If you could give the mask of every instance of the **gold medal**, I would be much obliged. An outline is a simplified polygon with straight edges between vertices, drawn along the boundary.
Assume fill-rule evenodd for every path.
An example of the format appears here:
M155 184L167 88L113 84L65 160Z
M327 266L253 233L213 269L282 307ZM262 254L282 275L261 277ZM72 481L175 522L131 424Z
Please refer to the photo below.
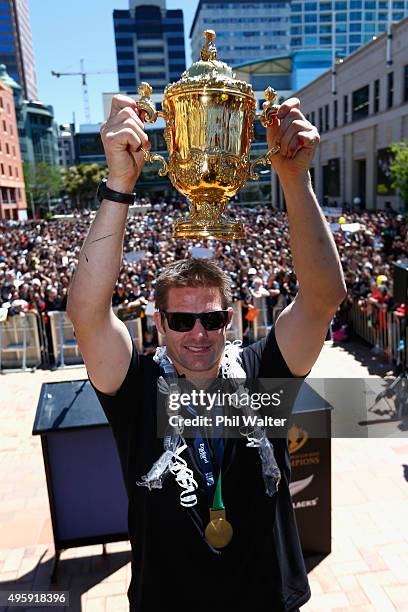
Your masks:
M225 509L214 510L210 509L210 521L205 530L205 536L207 541L215 548L223 548L228 545L232 538L233 534L233 530L231 524L226 520Z

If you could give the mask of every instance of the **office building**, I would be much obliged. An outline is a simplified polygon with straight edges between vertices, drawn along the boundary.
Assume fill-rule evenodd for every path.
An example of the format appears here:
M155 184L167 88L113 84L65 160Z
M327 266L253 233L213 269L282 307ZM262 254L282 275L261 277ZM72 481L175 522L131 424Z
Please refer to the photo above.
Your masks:
M335 44L336 54L348 55L376 36L386 32L388 19L396 23L408 15L408 0L402 0L295 0L291 2L250 0L236 0L232 2L220 2L216 0L199 0L190 33L193 62L199 58L203 42L202 32L207 29L215 29L217 36L216 42L219 58L232 65L255 59L261 59L280 54L284 55L290 51L323 49L328 50Z
M276 56L247 62L233 67L237 79L251 83L257 102L257 112L262 113L262 105L265 100L264 91L269 85L275 89L278 95L277 101L280 103L284 100L292 97L294 91L326 71L331 66L331 52L322 50L315 51L301 51L293 52L283 56ZM271 194L270 174L268 168L259 171L259 182L248 181L239 194L240 201L256 201L271 202ZM252 143L250 152L251 160L264 155L268 149L266 135L266 129L257 119L254 123L254 139Z
M63 124L59 126L58 143L58 147L59 165L63 167L69 167L75 164L75 145L74 140L75 128L74 124L68 124Z
M392 45L387 54L387 35L384 34L368 43L336 66L336 80L333 84L331 71L326 72L307 86L294 93L302 103L302 110L320 132L321 141L313 161L312 174L316 193L321 204L335 205L352 204L355 197L360 198L362 207L369 209L387 209L402 210L403 202L397 191L392 188L388 170L391 157L389 146L393 143L408 139L408 17L392 26ZM275 203L282 202L277 185L277 179L273 175L272 180Z
M337 52L347 56L380 34L386 32L389 13L392 21L396 22L404 18L408 13L408 0L353 0L321 0L317 1L295 0L291 3L290 30L290 41L291 49L330 49L334 44Z
M144 0L130 0L129 10L114 10L113 14L118 73L119 87L120 92L132 93L136 91L140 82L147 81L153 88L154 92L162 92L167 83L178 80L181 74L185 69L185 54L183 14L182 10L167 10L165 0L156 0L148 3Z
M59 166L58 145L58 127L54 120L53 106L43 104L41 101L29 101L23 100L19 115L19 132L21 151L23 160L32 164L36 164L42 162L50 165Z
M332 58L331 51L321 50L309 51L295 51L283 56L279 55L245 62L234 66L234 72L237 79L246 81L251 84L256 98L258 111L262 111L262 104L265 100L263 91L269 86L273 87L278 95L277 101L280 102L292 96L293 92L316 78L331 67Z
M215 31L217 36L215 42L218 53L218 58L231 65L279 54L287 54L290 50L290 2L279 0L272 1L252 0L236 0L228 2L220 2L216 0L199 0L190 32L192 55L193 62L200 58L200 52L203 45L203 33L207 28Z
M326 51L318 50L316 51L297 51L284 56L278 56L247 62L234 66L234 72L237 79L246 81L251 84L257 103L257 113L261 113L265 99L264 90L270 86L277 92L277 103L280 103L286 99L290 98L299 87L306 84L327 70L331 65L331 53ZM254 123L254 141L251 148L251 157L262 155L267 152L266 129L257 119Z
M18 220L27 218L27 209L25 188L22 163L18 137L18 133L12 88L5 82L8 79L0 79L0 219L11 219Z
M24 98L30 100L34 100L38 98L36 75L29 13L28 0L0 0L0 63L4 63L10 76L20 84L22 88Z
M13 92L13 96L20 149L22 160L31 164L42 162L52 165L58 165L58 129L54 120L53 107L36 100L29 101L24 99L22 87L8 74L5 66L0 64L0 81L10 88Z
M81 124L78 132L74 134L75 158L75 164L91 164L96 163L104 167L106 166L106 160L103 145L100 134L101 123L94 124Z

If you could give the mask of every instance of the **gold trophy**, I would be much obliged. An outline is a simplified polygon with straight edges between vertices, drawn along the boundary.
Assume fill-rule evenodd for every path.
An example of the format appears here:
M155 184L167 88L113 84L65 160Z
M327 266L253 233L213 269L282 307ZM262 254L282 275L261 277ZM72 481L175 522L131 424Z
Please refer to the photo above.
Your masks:
M248 179L257 180L260 176L254 171L257 164L265 165L271 163L271 157L280 150L278 145L270 149L265 156L250 162L250 147L254 136L253 121L258 118L265 127L271 124L280 106L274 104L277 94L270 86L265 91L266 100L262 114L256 115L256 102L251 85L244 81L236 80L230 66L218 60L214 41L216 33L208 29L204 34L206 41L201 52L201 59L184 72L180 80L165 87L162 111L157 111L151 98L152 88L148 83L141 83L138 91L141 98L136 103L137 109L146 111L146 123L154 123L158 117L164 117L166 125L164 136L169 154L167 162L163 156L144 151L145 161L150 162L161 161L160 176L168 175L173 186L191 201L188 218L176 221L173 236L177 238L214 238L222 240L240 239L245 237L242 223L224 214L227 203L245 184Z

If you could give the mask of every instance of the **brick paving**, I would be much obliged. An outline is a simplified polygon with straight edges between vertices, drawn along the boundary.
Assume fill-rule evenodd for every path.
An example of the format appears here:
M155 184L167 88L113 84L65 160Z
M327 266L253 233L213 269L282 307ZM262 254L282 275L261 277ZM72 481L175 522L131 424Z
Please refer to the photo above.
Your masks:
M1 413L0 458L0 590L15 588L21 590L49 590L53 588L70 591L70 610L96 612L128 610L126 592L130 580L129 543L123 542L107 544L108 555L103 558L101 545L69 549L62 553L58 583L54 588L50 583L54 549L40 439L30 435L42 382L87 378L84 367L64 370L0 375L0 409ZM302 612L327 611L408 611L408 434L405 428L405 437L378 439L334 439L332 443L333 455L332 512L333 528L332 552L309 572L312 599L302 608ZM387 369L365 347L357 345L339 348L326 343L311 375L316 377L333 376L351 377L385 375Z

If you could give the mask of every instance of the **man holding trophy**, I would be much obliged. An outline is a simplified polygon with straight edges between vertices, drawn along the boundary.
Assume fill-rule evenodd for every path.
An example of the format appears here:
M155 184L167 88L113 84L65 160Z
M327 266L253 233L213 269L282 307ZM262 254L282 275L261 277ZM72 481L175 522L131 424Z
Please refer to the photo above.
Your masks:
M128 593L131 611L242 611L261 612L294 611L311 598L289 492L290 462L286 438L269 440L262 430L253 449L247 440L207 439L202 431L195 440L185 440L177 427L162 439L157 436L157 386L165 394L183 377L196 386L211 378L293 378L306 376L319 355L331 320L346 292L336 246L312 189L309 167L320 138L315 127L305 119L295 97L278 106L268 96L262 120L268 127L268 153L259 163L271 163L278 176L285 196L290 228L292 256L299 284L297 298L281 313L267 337L242 350L226 342L226 331L232 319L230 278L213 261L196 259L177 260L161 271L156 283L156 325L165 340L152 360L136 352L126 327L112 312L111 298L120 270L127 213L144 161L162 160L162 170L191 201L190 217L176 226L176 235L228 239L242 237L242 227L222 213L228 200L255 174L248 153L255 113L249 85L231 81L234 77L216 57L213 32L209 34L201 57L165 95L166 142L170 153L168 162L152 155L143 121L153 121L157 115L144 85L140 102L120 94L113 98L110 117L100 129L110 175L98 190L101 206L86 237L69 293L68 310L90 378L114 432L129 499L129 533L132 549L132 578ZM216 129L221 116L224 122L221 130Z

